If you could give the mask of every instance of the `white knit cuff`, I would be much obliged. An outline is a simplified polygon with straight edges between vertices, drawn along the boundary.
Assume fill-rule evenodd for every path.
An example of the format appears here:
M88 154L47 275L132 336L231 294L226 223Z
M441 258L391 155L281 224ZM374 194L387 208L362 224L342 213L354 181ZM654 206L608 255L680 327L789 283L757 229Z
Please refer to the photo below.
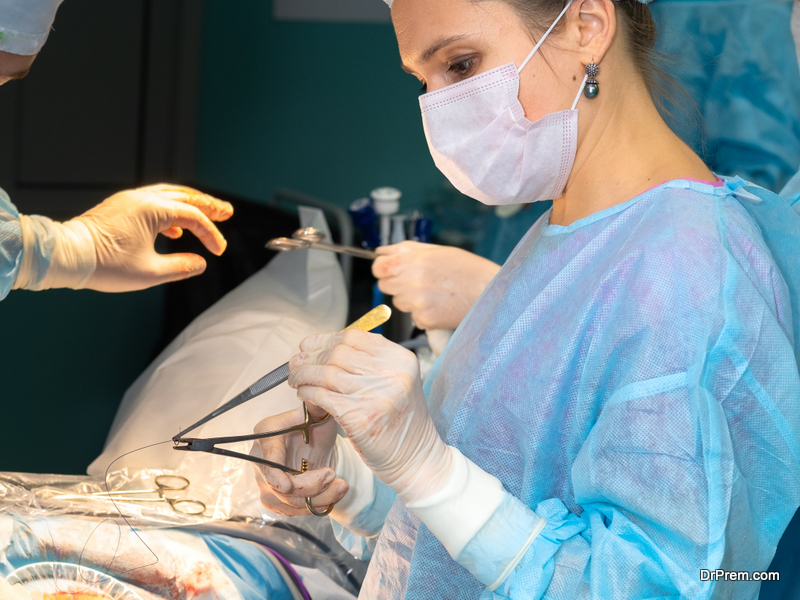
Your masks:
M467 458L456 448L448 446L452 465L449 477L443 488L430 496L406 502L407 508L414 512L443 545L454 560L461 552L490 519L503 501L505 492L499 479L489 474Z

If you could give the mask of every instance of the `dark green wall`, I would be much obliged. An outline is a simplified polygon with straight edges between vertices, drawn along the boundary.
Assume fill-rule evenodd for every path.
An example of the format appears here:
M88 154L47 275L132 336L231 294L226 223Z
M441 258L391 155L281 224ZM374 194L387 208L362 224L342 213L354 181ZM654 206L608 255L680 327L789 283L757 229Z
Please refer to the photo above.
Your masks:
M103 294L91 291L51 290L43 292L14 291L0 304L2 385L0 400L3 410L0 420L0 471L68 473L80 474L100 452L108 429L125 390L148 364L161 333L161 308L162 288L126 294Z
M287 187L347 206L352 200L367 195L375 186L392 185L404 191L403 210L413 209L441 187L443 179L431 160L423 134L417 98L420 84L402 71L396 42L391 24L344 24L277 22L272 20L272 2L263 0L238 0L234 11L228 0L205 0L205 30L198 145L198 183L258 200L268 197L276 188Z

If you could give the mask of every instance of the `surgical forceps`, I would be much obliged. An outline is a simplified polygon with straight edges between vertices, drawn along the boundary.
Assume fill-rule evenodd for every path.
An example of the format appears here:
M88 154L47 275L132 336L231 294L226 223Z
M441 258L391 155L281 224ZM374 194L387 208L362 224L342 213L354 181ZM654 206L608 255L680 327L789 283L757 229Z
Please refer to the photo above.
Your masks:
M250 441L283 435L300 430L306 444L310 444L310 428L326 421L330 418L329 414L318 420L310 416L306 404L303 402L304 420L301 424L280 430L254 434L203 439L182 437L189 432L236 407L272 389L287 380L289 376L288 362L258 380L248 388L226 403L174 437L175 451L199 451L241 459L275 468L294 475L300 474L309 468L305 458L299 470L254 456L216 447L219 444L225 444ZM381 304L349 326L344 330L355 329L370 331L386 322L391 315L390 307ZM331 512L335 505L330 505L323 514L318 512L312 507L311 498L306 498L306 508L315 516L325 516Z
M324 242L326 235L313 227L308 227L299 229L295 231L291 238L283 237L275 238L271 240L265 245L267 249L279 251L289 251L304 248L309 248L347 254L355 257L373 260L377 258L377 254L373 251L349 246L345 246Z
M166 493L186 490L191 485L187 478L176 475L160 475L155 478L156 489L105 491L83 494L65 494L57 497L62 498L95 498L99 499L106 498L115 502L167 502L175 512L189 516L196 516L204 514L207 508L204 503L198 500L186 498L171 498ZM146 494L158 494L158 498L141 498Z

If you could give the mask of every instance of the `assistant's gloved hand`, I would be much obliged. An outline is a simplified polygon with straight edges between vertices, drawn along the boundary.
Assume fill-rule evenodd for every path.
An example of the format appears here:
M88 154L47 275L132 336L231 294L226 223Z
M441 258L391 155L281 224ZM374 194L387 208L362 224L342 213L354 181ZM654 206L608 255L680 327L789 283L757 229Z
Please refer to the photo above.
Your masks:
M380 255L373 264L372 270L382 292L393 296L393 303L399 310L410 313L414 322L419 328L427 330L455 330L491 280L501 267L488 260L458 248L408 241L397 244L378 248L376 252Z
M419 364L414 354L380 336L356 330L310 337L300 344L301 353L291 358L289 385L298 390L298 398L329 412L345 431L354 448L377 477L392 488L426 525L455 558L500 506L506 493L498 479L484 471L442 440L435 428L428 410L420 379Z
M159 232L174 239L181 236L184 228L192 231L211 252L219 256L226 248L226 242L212 221L224 221L234 213L231 205L187 187L161 184L117 193L83 215L64 223L57 223L40 216L22 216L23 246L22 264L14 288L36 290L63 287L78 289L85 288L108 292L132 291L201 274L206 268L205 260L198 255L186 253L160 255L155 251L154 243Z
M336 477L337 456L335 450L337 427L333 418L310 428L310 444L305 444L301 431L284 435L256 440L251 451L252 455L299 470L303 458L308 459L309 471L295 476L278 469L253 463L257 471L256 479L261 495L261 502L270 511L288 516L308 515L305 499L311 497L313 507L321 513L331 504L339 502L348 491L348 483ZM287 428L304 423L304 409L300 408L264 419L255 426L254 433L263 433ZM325 411L311 406L308 411L313 418L320 419L325 416Z

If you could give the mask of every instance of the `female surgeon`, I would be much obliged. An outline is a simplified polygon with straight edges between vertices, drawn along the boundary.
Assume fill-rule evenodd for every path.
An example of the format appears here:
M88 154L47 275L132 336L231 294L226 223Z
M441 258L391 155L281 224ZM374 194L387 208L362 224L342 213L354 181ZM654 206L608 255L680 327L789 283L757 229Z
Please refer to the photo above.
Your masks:
M307 514L306 496L316 513L335 503L331 514L338 536L353 552L374 553L361 594L367 598L520 598L531 599L756 598L760 582L736 580L722 572L765 571L786 526L800 503L800 377L797 370L800 345L800 218L782 198L735 178L718 178L666 126L653 102L651 52L656 32L646 3L635 0L394 0L392 16L404 69L421 79L425 92L420 99L425 133L436 164L461 191L490 205L553 199L553 207L533 227L466 315L423 389L414 355L376 335L353 331L307 338L290 364L290 381L314 416L333 415L306 446L300 436L261 440L252 451L290 466L307 457L312 470L296 476L266 467L258 472L263 504L286 515ZM303 420L301 409L264 420L255 427L258 432ZM348 436L336 437L336 422Z
M220 255L226 247L225 240L212 221L223 221L232 215L232 206L185 186L157 185L118 193L83 215L62 224L45 217L21 215L4 191L0 188L0 300L6 297L11 289L41 290L62 287L113 292L131 291L201 274L207 265L201 256L185 253L163 256L155 252L154 241L159 233L175 238L181 236L184 228L192 231L210 251ZM0 0L0 85L25 76L46 40L62 0Z

